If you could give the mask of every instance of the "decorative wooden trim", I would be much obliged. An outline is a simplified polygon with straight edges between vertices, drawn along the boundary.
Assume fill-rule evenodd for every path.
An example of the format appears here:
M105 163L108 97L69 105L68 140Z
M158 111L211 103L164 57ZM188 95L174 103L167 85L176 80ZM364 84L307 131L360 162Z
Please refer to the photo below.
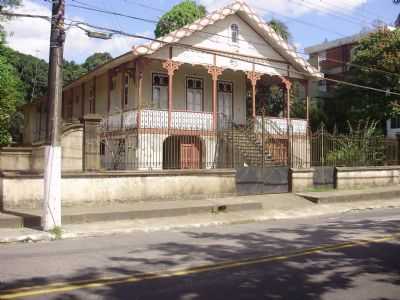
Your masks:
M222 74L223 70L224 69L215 65L211 65L213 66L208 66L208 73L211 75L212 79L212 103L213 123L213 130L217 130L217 83L218 77ZM214 64L216 61L216 57L214 54Z
M254 71L247 71L245 72L247 77L250 81L253 86L255 86L257 82L257 81L261 79L262 74Z
M208 67L208 72L211 76L213 81L217 81L219 76L221 75L224 69L220 67L213 65L209 66Z
M292 82L287 78L283 76L279 75L278 76L281 80L282 82L285 86L288 91L290 90L292 86Z
M250 81L252 86L252 115L255 120L256 117L256 85L257 81L261 79L262 74L254 71L254 63L253 65L253 71L249 71L245 72L247 77Z
M162 63L163 69L164 67L167 71L169 77L168 84L168 127L170 130L172 122L173 91L173 76L175 71L179 69L179 67L182 63L177 62L172 60L173 59L168 59ZM172 48L170 48L170 51L172 51Z
M182 63L171 60L173 59L168 59L162 63L162 67L166 69L169 76L173 76L175 71L179 69L179 68Z

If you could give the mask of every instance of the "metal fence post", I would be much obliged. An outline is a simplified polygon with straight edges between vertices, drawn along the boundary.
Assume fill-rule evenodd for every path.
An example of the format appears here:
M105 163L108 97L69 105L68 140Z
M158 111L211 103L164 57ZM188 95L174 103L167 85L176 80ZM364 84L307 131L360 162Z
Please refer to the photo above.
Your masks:
M263 108L262 113L262 168L264 168L265 152L265 146L264 142L265 136L265 113Z

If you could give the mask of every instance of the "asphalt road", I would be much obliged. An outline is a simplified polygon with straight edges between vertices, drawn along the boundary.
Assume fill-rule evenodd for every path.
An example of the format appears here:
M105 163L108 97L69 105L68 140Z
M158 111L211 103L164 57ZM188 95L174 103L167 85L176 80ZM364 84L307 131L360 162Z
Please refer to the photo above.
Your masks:
M138 233L32 244L0 245L0 299L183 299L336 299L389 300L400 299L400 209L386 209L384 210L356 211L345 214L322 217L203 228L164 232Z

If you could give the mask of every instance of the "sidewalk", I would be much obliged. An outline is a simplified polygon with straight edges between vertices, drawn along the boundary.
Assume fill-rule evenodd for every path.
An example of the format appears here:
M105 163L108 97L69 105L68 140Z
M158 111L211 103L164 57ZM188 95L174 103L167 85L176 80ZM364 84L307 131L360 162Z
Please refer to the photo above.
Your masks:
M124 220L116 220L105 222L97 222L74 224L67 224L62 227L62 232L61 236L29 228L0 229L0 243L48 241L58 239L100 236L113 234L128 233L136 231L142 231L147 232L152 231L207 226L212 226L230 224L234 224L272 220L318 216L327 214L342 213L357 210L400 207L400 198L386 200L382 199L337 203L332 203L316 204L312 202L294 194L270 194L264 195L224 198L224 202L235 203L261 203L262 207L248 207L247 209L235 211L207 213L199 212L196 214L190 214L182 216L154 217L149 217L144 219ZM214 203L221 199L212 199L207 201ZM117 206L116 210L121 210L121 206ZM85 208L79 208L79 211L85 211ZM104 211L111 208L103 207ZM332 191L326 193L332 194Z

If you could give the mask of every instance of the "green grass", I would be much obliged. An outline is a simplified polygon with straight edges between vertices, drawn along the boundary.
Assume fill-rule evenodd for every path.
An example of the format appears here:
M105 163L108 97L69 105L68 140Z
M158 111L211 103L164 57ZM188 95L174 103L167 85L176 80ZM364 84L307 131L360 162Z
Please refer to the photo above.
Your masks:
M59 226L55 226L54 228L49 231L49 233L50 233L55 237L53 238L57 240L62 238L62 228Z

